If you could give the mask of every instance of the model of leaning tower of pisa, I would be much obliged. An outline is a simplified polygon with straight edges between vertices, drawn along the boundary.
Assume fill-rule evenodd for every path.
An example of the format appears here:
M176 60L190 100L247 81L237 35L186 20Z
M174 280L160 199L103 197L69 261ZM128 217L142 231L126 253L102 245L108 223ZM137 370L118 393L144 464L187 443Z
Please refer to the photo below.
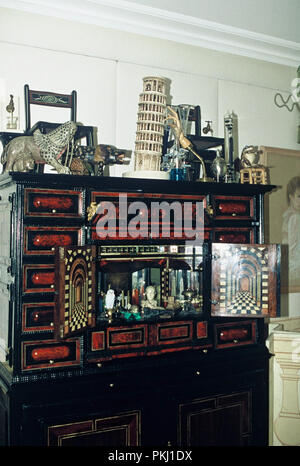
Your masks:
M166 79L158 77L145 77L143 80L143 91L139 96L137 128L135 146L135 160L134 169L137 171L159 171L162 153L164 130L164 120L166 112Z

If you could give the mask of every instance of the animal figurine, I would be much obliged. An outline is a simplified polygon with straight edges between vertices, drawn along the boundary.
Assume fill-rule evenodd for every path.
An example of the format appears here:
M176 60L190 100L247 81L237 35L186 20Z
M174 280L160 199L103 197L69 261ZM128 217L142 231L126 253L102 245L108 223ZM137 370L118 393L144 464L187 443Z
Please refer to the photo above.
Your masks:
M167 105L167 115L165 119L165 123L167 123L173 129L176 139L178 143L182 148L190 151L200 161L202 168L202 177L198 181L208 182L213 180L207 176L206 169L204 161L200 155L194 150L192 143L188 138L184 136L180 119L176 111L171 107Z
M258 166L258 164L262 151L258 149L258 146L255 146L251 145L249 146L245 146L242 151L241 158L241 166L242 168L246 168L256 166Z
M66 150L73 139L77 128L76 122L68 121L47 134L42 134L38 128L33 134L33 136L20 136L13 139L5 146L1 158L1 162L3 165L3 173L14 171L18 171L27 172L34 169L34 163L45 163L50 165L59 173L70 174L70 170L67 165L63 165L59 160L62 155Z

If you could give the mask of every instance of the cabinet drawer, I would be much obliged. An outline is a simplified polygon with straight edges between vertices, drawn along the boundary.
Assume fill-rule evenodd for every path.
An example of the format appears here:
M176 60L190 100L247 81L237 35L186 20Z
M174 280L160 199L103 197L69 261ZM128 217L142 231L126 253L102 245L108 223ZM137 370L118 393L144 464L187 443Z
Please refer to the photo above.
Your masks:
M23 265L23 292L27 293L53 292L55 287L55 267L50 265L28 265Z
M176 322L160 324L154 324L149 326L149 343L154 346L157 345L167 345L180 343L184 342L188 342L192 341L193 337L193 322L181 321L183 322Z
M254 201L253 197L243 196L244 197L224 196L213 196L213 206L214 218L219 219L234 219L241 220L254 219L255 212L254 211Z
M108 349L125 349L147 347L147 329L146 325L135 325L135 326L127 328L122 327L108 328L107 335L108 340L107 343Z
M138 239L148 239L150 235L152 239L161 239L192 240L195 236L195 228L203 230L202 211L206 206L206 199L204 195L187 195L147 193L113 193L93 191L91 194L91 203L88 209L88 219L92 221L92 240L106 239L115 240L134 239L136 238L134 229L128 228L130 222L134 217L134 210L129 208L136 203L142 203L141 211L143 216L142 223L143 227L139 230ZM109 230L103 227L102 220L107 215L103 213L108 209L115 214L118 220L115 226ZM183 229L182 225L182 219L186 219L186 221Z
M215 228L213 234L213 241L223 243L245 244L254 242L254 232L252 228Z
M25 217L48 217L81 218L83 214L83 194L81 191L61 190L53 190L29 188L25 188L24 207L24 213Z
M81 227L58 227L54 226L50 227L41 227L25 226L24 231L24 255L45 255L54 254L55 250L55 247L64 246L81 245L82 241L82 231Z
M244 345L255 344L257 339L256 334L256 321L248 321L229 323L215 324L214 328L214 332L215 346L217 349L238 346Z
M46 331L53 330L54 322L54 312L55 304L52 302L47 302L39 303L33 302L35 303L29 303L23 304L22 315L22 331L25 332Z
M23 371L57 367L80 365L80 340L78 339L71 339L63 343L51 340L23 342L22 345L22 369Z

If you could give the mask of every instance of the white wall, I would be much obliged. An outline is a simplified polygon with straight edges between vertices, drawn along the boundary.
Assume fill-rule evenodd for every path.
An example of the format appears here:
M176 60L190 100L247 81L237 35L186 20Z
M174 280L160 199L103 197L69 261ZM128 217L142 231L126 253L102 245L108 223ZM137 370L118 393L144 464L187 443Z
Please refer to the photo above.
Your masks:
M5 112L9 94L13 94L20 103L20 131L24 129L24 110L23 89L26 82L32 89L62 92L69 92L75 88L78 93L78 122L98 127L98 142L115 145L120 148L134 150L138 97L142 89L142 78L147 75L165 76L171 80L172 104L187 103L201 106L202 120L213 120L214 136L223 137L223 117L227 110L234 110L239 120L239 149L251 144L296 149L300 149L297 139L298 113L275 107L274 96L278 90L286 97L290 91L291 80L296 77L296 69L289 67L209 50L165 40L156 39L110 29L101 27L0 8L0 54L1 60L0 83L0 102L2 119ZM70 115L63 114L60 119L42 108L32 118L32 123L40 119L52 121L66 121ZM300 313L299 307L294 303L293 308ZM2 120L0 130L5 130Z
M138 95L142 88L142 78L149 74L171 78L172 103L189 103L201 106L203 120L213 119L214 136L223 137L223 115L228 110L235 110L239 118L239 134L240 149L247 144L258 144L299 149L296 139L298 115L276 107L272 101L276 90L289 92L291 80L296 76L296 69L186 45L78 23L0 8L0 49L1 57L0 88L2 109L9 94L20 97L20 128L24 130L24 112L23 87L26 82L32 89L65 92L76 89L78 93L78 120L85 124L98 126L99 142L114 144L127 149L134 149ZM35 117L45 119L45 112Z

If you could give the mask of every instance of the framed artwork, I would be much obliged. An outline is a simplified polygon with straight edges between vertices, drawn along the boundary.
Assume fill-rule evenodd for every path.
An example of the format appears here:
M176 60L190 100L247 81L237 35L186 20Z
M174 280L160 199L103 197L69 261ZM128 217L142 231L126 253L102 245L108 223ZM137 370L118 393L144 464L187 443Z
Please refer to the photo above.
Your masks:
M300 151L280 148L260 146L261 153L260 162L268 168L269 183L276 186L275 190L265 197L265 240L269 243L279 243L282 245L281 250L281 293L293 293L300 292Z
M279 315L279 286L280 246L275 244L248 244L242 245L240 244L212 243L212 283L211 310L212 316L248 317L264 317L266 316L275 317Z

